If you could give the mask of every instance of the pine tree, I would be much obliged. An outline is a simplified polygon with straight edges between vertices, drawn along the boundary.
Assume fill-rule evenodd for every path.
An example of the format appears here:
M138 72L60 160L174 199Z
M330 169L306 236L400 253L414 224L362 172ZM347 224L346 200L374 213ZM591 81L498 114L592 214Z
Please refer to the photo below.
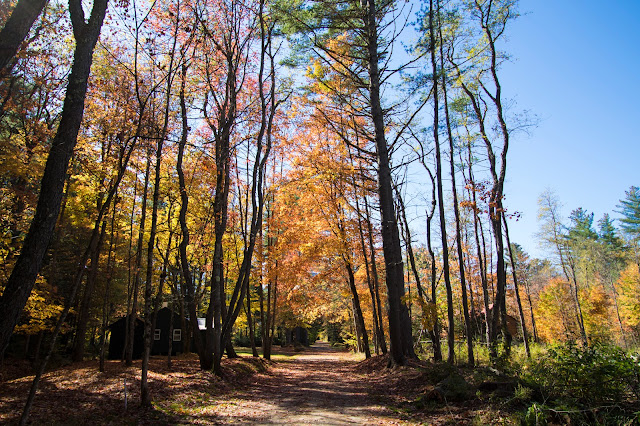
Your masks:
M626 199L621 200L617 208L621 209L617 212L624 216L620 219L622 231L632 240L636 242L640 240L640 188L632 185L629 190L625 192Z

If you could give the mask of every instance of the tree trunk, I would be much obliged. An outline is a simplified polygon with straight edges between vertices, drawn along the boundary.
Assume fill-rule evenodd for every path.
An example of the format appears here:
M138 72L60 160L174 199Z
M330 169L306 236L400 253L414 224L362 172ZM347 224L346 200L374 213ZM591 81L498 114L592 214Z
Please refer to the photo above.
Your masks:
M358 227L360 239L360 244L365 265L366 277L372 305L372 313L374 329L373 335L375 354L379 354L380 347L379 343L380 329L380 325L378 321L378 313L377 309L374 284L372 279L370 265L365 240L360 207L358 195L356 193L355 205L358 218ZM355 181L354 183L354 188L356 188ZM370 218L366 219L370 221Z
M530 287L528 282L528 278L525 276L524 284L527 297L527 299L530 311L530 315L532 324L533 337L533 341L537 343L538 339L537 328L534 315L532 303Z
M86 334L90 311L92 307L92 301L98 270L100 254L106 231L106 221L103 220L97 243L90 250L91 254L90 256L91 260L90 269L87 278L82 301L79 311L72 357L72 361L77 362L82 361L84 357ZM98 222L95 226L99 226Z
M133 354L135 338L135 326L137 317L138 303L138 296L140 284L140 270L142 266L142 260L144 233L145 233L148 187L150 174L151 160L150 152L147 152L147 159L144 182L143 195L141 206L142 211L138 233L138 237L134 270L134 274L132 290L132 305L128 320L129 324L129 331L128 340L125 344L125 365L130 367L133 363Z
M117 234L114 238L115 228L115 222L117 202L114 202L113 212L111 216L109 248L108 252L106 270L106 279L102 313L103 314L100 347L100 362L99 371L104 373L105 367L106 334L109 322L109 310L110 292L114 269L114 245L117 248L118 241Z
M404 294L404 278L402 254L397 218L394 206L393 187L391 172L390 157L385 134L384 114L381 105L378 42L377 8L374 0L366 0L366 15L364 23L368 53L369 97L374 133L377 159L378 191L382 223L382 232L383 248L386 267L386 276L388 307L388 314L390 345L390 362L394 365L405 365L407 357L415 358L413 346L410 321L406 305L403 300Z
M424 308L432 304L434 308L433 315L429 320L433 320L433 328L426 330L433 344L434 352L434 357L437 361L441 360L438 320L435 298L435 285L433 286L434 292L431 299L423 289L418 271L412 246L412 238L406 215L404 203L400 193L398 191L397 196L399 204L399 209L404 227L405 242L409 264L415 278L418 295L421 301L421 306L423 310L422 315L423 319L426 319L425 315L431 315L431 312L424 312ZM428 216L427 223L428 229L427 233L429 241L428 243L430 255L432 253L430 238L430 223L433 213ZM432 276L435 284L435 263L432 257ZM433 200L435 204L435 198Z
M179 247L179 252L181 272L186 292L186 298L189 321L191 332L195 347L200 359L200 368L204 370L210 369L210 365L206 361L204 342L202 342L197 320L197 308L195 298L195 290L187 255L187 248L189 244L190 236L186 218L189 200L186 188L184 173L182 167L184 152L188 138L189 129L185 96L185 88L186 82L187 66L183 64L181 76L180 100L182 128L181 138L179 143L176 167L179 180L179 187L181 202L181 208L179 214L179 220L182 237ZM190 347L186 347L184 351L190 351Z
M76 42L73 65L69 79L61 120L48 157L43 177L40 195L35 215L18 261L12 273L0 302L0 352L4 351L18 316L25 304L38 273L57 218L69 159L77 140L77 136L82 119L88 79L93 56L93 50L98 39L107 8L107 0L94 0L91 15L88 23L84 23L84 14L80 0L70 0L69 9ZM55 341L75 297L79 285L77 281L58 321L52 337L50 350L38 369L20 420L21 425L26 424L40 380L55 346ZM22 291L16 292L12 287L17 284L22 284ZM30 265L18 266L22 262L34 262ZM15 311L5 310L5 306L13 307Z
M464 317L468 357L467 361L471 367L475 364L473 348L473 335L467 297L467 290L462 242L460 213L457 194L453 136L449 111L447 88L447 80L444 65L444 56L443 47L442 26L440 20L440 2L437 0L437 10L440 58L443 98L444 103L445 119L449 144L450 156L450 171L454 211L456 240L460 278L462 301L462 308Z
M449 258L446 225L446 218L444 208L444 203L442 177L442 163L439 136L439 105L438 82L438 73L435 48L431 48L431 56L433 79L434 105L434 116L433 135L435 143L436 161L436 176L438 199L438 207L440 222L441 239L443 262L443 270L447 299L448 325L448 351L447 362L451 364L455 361L455 341L454 322L453 299L450 278ZM433 0L430 0L429 17L430 38L431 46L436 46L435 35L434 10Z
M422 153L421 151L420 159L430 178L432 184L431 199L431 207L426 212L426 226L427 248L430 258L430 271L431 293L431 299L434 306L435 312L433 325L433 329L429 331L432 342L434 354L434 360L438 362L442 360L442 352L440 338L440 329L437 311L437 279L436 277L437 271L435 259L435 255L432 244L431 224L436 210L436 182L432 172L426 164L424 150L421 145Z
M375 251L375 247L373 237L373 228L367 196L364 197L365 207L365 213L367 228L367 233L371 258L371 272L373 280L375 296L375 302L377 307L378 319L377 341L380 346L382 354L386 354L387 350L382 313L382 307L379 288L379 276L377 270L377 263Z
M9 75L13 66L12 62L34 23L40 15L47 4L48 0L19 0L0 33L0 80Z
M344 265L347 272L349 283L349 287L351 292L354 311L354 319L356 326L357 335L361 338L361 345L367 359L371 357L371 355L367 333L365 325L359 297L355 283L355 279L353 269L351 263L347 258L343 257Z
M69 7L76 43L73 63L68 83L59 126L52 142L41 183L40 193L34 216L18 259L6 284L5 289L0 299L0 352L4 352L14 328L31 292L53 233L60 209L69 160L77 141L77 137L82 120L88 80L93 56L93 51L98 38L106 10L107 0L95 0L89 20L86 24L80 0L69 0Z
M165 132L159 137L156 152L156 157L154 187L152 206L151 223L150 232L147 249L147 260L144 299L144 340L142 364L141 375L141 405L147 407L151 407L151 400L150 391L148 385L147 377L152 340L152 319L153 315L152 308L152 301L153 255L156 237L161 174L161 158Z
M516 260L513 254L512 246L511 245L506 217L503 211L503 219L508 249L511 262L512 275L514 286L515 293L521 325L521 329L523 337L524 344L527 357L530 358L531 356L529 345L528 336L527 330L525 322L525 318L520 297L516 269Z
M255 338L255 329L253 319L251 304L251 295L250 288L247 288L246 293L246 311L247 321L249 329L249 338L252 351L252 357L259 357L256 345ZM248 287L250 282L247 282Z

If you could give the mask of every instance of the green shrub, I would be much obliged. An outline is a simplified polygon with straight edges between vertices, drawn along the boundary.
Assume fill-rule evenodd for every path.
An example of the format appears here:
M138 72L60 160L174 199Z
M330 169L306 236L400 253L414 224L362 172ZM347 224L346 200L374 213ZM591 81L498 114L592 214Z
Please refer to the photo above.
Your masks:
M584 347L571 343L553 346L548 349L547 354L535 360L525 374L523 378L534 387L538 388L545 399L553 399L576 402L580 405L592 406L602 404L614 403L633 398L637 399L640 388L640 363L638 357L626 354L623 350L615 346L597 345L590 347Z
M527 410L522 421L522 426L543 426L547 425L547 419L543 407L538 404L533 403Z
M251 347L251 345L249 336L244 335L240 334L237 334L233 336L233 345L237 347Z
M532 389L526 386L524 386L520 384L518 384L514 392L514 399L521 402L527 402L531 400L533 396L534 393Z

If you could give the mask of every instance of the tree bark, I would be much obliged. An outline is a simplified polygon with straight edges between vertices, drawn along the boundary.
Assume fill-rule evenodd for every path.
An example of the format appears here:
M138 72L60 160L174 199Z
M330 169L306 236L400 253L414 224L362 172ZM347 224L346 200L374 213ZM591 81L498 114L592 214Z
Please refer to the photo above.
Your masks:
M378 319L378 326L379 324L377 340L381 350L382 354L386 354L387 350L382 313L382 306L379 288L379 279L373 234L373 228L367 196L364 197L366 223L368 240L370 251L371 274L372 274L375 296L375 302L377 307Z
M454 212L456 241L460 279L462 300L462 307L465 324L465 330L467 345L467 362L472 367L475 363L473 345L473 335L467 297L467 286L466 282L464 258L462 243L461 223L457 192L453 136L449 111L446 74L444 70L444 59L442 29L440 18L440 2L437 0L437 4L438 26L441 73L445 118L450 154L450 170L452 191Z
M404 293L404 278L402 252L396 214L394 207L390 158L385 133L384 115L381 104L380 93L380 80L379 65L377 12L376 3L372 0L362 1L366 7L365 14L364 26L367 39L369 84L369 98L374 131L377 158L378 190L382 223L382 232L383 248L386 267L386 275L390 347L390 360L393 365L405 365L407 357L414 358L414 354L410 321L406 305L403 301Z
M114 236L115 228L116 207L118 203L117 201L113 203L113 211L111 216L109 249L107 258L105 291L103 301L102 316L103 314L100 347L100 362L99 371L104 373L105 369L106 334L109 321L109 307L111 283L113 279L114 248L118 243L118 235Z
M146 211L151 162L150 152L147 152L147 158L144 181L143 196L141 206L142 211L138 233L138 237L134 270L134 275L132 289L132 305L128 320L129 328L129 332L128 339L125 343L125 364L130 367L133 363L133 353L135 337L135 326L137 317L138 303L138 296L140 284L140 271L142 264L143 243L146 223Z
M103 220L97 243L91 247L90 252L91 263L85 286L82 302L80 306L72 356L72 360L76 362L82 361L84 357L86 334L90 311L92 307L92 301L98 270L100 254L106 231L106 221ZM100 226L97 222L96 226Z
M13 66L12 62L34 23L40 15L48 2L48 0L19 0L0 33L0 79L9 75Z
M529 359L531 356L529 345L529 339L526 326L525 319L520 296L517 275L517 271L516 260L513 254L512 246L511 245L506 217L503 211L503 219L508 249L511 262L512 275L516 299L521 324L521 328L525 349L526 355Z
M99 35L106 11L107 0L95 0L89 21L86 23L80 0L69 0L69 8L76 44L73 63L66 92L60 123L50 149L41 183L40 193L35 213L18 259L6 284L5 289L0 299L0 352L4 352L20 314L26 303L42 265L45 254L50 242L59 213L69 160L77 142L77 138L83 115L88 80L93 57L93 51Z
M438 207L440 222L441 239L443 262L443 272L447 297L448 329L447 336L448 340L448 351L447 362L451 364L455 361L455 339L454 322L453 299L451 286L448 247L447 237L442 178L442 163L439 136L439 105L438 82L438 71L435 50L436 43L435 36L434 7L433 0L430 0L429 14L430 42L432 48L430 49L432 66L433 80L434 104L434 116L433 135L435 143L436 161L436 178L438 198Z
M343 256L343 260L345 268L346 269L349 283L349 287L351 292L354 310L354 319L356 326L356 331L362 341L362 348L365 354L366 359L371 358L368 336L365 325L359 297L355 283L355 279L353 269L351 263L347 258Z
M179 252L181 272L186 292L187 312L188 310L190 328L196 350L199 356L201 369L209 369L208 365L203 364L204 357L204 342L202 342L197 320L197 308L195 298L195 289L187 255L187 248L189 244L190 236L186 218L189 200L182 164L189 131L185 94L185 90L187 70L187 66L183 64L181 76L180 99L181 117L182 131L178 149L176 168L179 180L179 187L181 202L181 206L179 214L179 220L182 237L179 247ZM191 350L187 346L186 351Z
M378 321L378 312L376 303L375 290L371 274L371 270L365 240L358 194L356 194L355 205L358 218L358 227L360 239L360 244L365 265L367 283L371 299L374 331L373 335L374 339L374 347L376 354L379 354L380 346L379 342L380 330L380 325ZM355 181L354 183L354 188L356 188ZM370 218L366 219L370 221Z

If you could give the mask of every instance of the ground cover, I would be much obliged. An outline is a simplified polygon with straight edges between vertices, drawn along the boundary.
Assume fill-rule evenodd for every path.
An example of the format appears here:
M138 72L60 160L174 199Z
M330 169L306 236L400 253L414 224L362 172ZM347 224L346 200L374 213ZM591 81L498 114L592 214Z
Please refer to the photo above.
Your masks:
M98 372L98 361L86 361L57 368L44 375L30 418L32 424L301 424L328 425L365 424L395 425L402 424L519 424L531 403L532 391L516 379L489 368L466 368L413 360L408 367L386 368L388 358L381 356L365 360L359 355L330 347L327 343L317 343L312 347L300 352L290 348L279 348L271 361L251 357L249 353L240 351L241 358L223 360L224 380L200 370L195 354L176 357L170 369L164 357L152 357L149 377L154 408L145 410L138 407L140 363L128 368L118 361L107 361L105 373ZM18 421L32 378L23 372L30 370L28 364L6 360L0 372L0 423L13 423ZM562 416L555 419L562 423Z

